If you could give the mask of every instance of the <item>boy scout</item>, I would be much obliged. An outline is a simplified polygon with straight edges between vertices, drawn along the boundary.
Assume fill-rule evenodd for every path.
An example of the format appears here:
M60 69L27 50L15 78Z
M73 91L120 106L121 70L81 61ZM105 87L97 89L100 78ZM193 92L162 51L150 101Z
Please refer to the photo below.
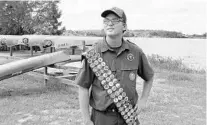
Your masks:
M148 62L146 57L142 50L136 45L127 40L123 40L123 34L127 29L126 20L127 22L126 16L123 10L114 6L113 8L104 11L101 15L104 18L103 21L105 36L103 40L99 41L94 45L92 49L87 52L83 54L82 62L83 66L80 71L77 77L76 81L79 86L79 95L80 107L85 125L139 125L138 115L145 106L152 86L153 77L154 73ZM136 78L137 74L144 80L142 95L139 100L136 88ZM89 103L92 108L92 112L91 117L89 111Z

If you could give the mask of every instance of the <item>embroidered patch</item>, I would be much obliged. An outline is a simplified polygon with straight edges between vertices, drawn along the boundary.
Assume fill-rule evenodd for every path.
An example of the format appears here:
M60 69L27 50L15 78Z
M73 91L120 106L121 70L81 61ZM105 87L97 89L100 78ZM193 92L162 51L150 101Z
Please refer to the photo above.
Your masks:
M131 53L127 55L127 59L130 61L134 60L134 55Z
M129 79L132 81L134 81L136 77L134 73L132 71L129 75Z

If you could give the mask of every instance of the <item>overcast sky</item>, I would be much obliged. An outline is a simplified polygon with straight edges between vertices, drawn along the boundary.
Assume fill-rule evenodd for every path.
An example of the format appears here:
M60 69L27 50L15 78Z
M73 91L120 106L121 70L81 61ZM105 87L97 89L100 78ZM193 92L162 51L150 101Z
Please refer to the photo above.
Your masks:
M102 29L102 18L100 15L104 10L115 6L123 9L127 16L127 21L128 29L144 29L163 30L176 31L188 34L195 34L193 33L200 34L206 32L207 28L207 7L206 9L207 4L206 0L61 0L59 5L59 9L62 10L62 15L61 19L64 27L65 25L67 30L83 30L98 29Z

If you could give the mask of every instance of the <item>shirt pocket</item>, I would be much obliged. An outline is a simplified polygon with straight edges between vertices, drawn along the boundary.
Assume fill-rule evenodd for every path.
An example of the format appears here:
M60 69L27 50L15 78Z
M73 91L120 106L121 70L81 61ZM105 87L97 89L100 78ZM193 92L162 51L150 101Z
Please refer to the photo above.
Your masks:
M120 69L122 76L121 80L121 84L122 84L124 89L127 94L127 95L129 98L129 100L133 102L136 97L136 84L137 72L138 68L137 64L135 65L136 64L132 64L130 65L122 65L122 67Z
M121 63L121 66L119 70L121 70L122 74L122 80L133 85L134 87L136 84L136 79L138 68L138 61L136 60L131 61L125 60L124 59Z
M137 72L138 68L136 67L131 66L129 67L123 67L120 69L122 76L121 74L122 78L121 76L121 81L123 81L124 85L129 86L135 87L136 83Z

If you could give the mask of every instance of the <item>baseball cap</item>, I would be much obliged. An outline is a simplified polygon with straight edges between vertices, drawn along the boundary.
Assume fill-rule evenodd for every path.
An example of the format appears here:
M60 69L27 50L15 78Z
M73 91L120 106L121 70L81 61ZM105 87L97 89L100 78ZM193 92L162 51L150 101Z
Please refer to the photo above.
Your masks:
M102 12L101 16L105 18L108 14L112 13L117 15L118 17L123 19L123 22L126 23L127 21L125 13L123 10L117 7L113 7L110 9L108 9L103 12Z

